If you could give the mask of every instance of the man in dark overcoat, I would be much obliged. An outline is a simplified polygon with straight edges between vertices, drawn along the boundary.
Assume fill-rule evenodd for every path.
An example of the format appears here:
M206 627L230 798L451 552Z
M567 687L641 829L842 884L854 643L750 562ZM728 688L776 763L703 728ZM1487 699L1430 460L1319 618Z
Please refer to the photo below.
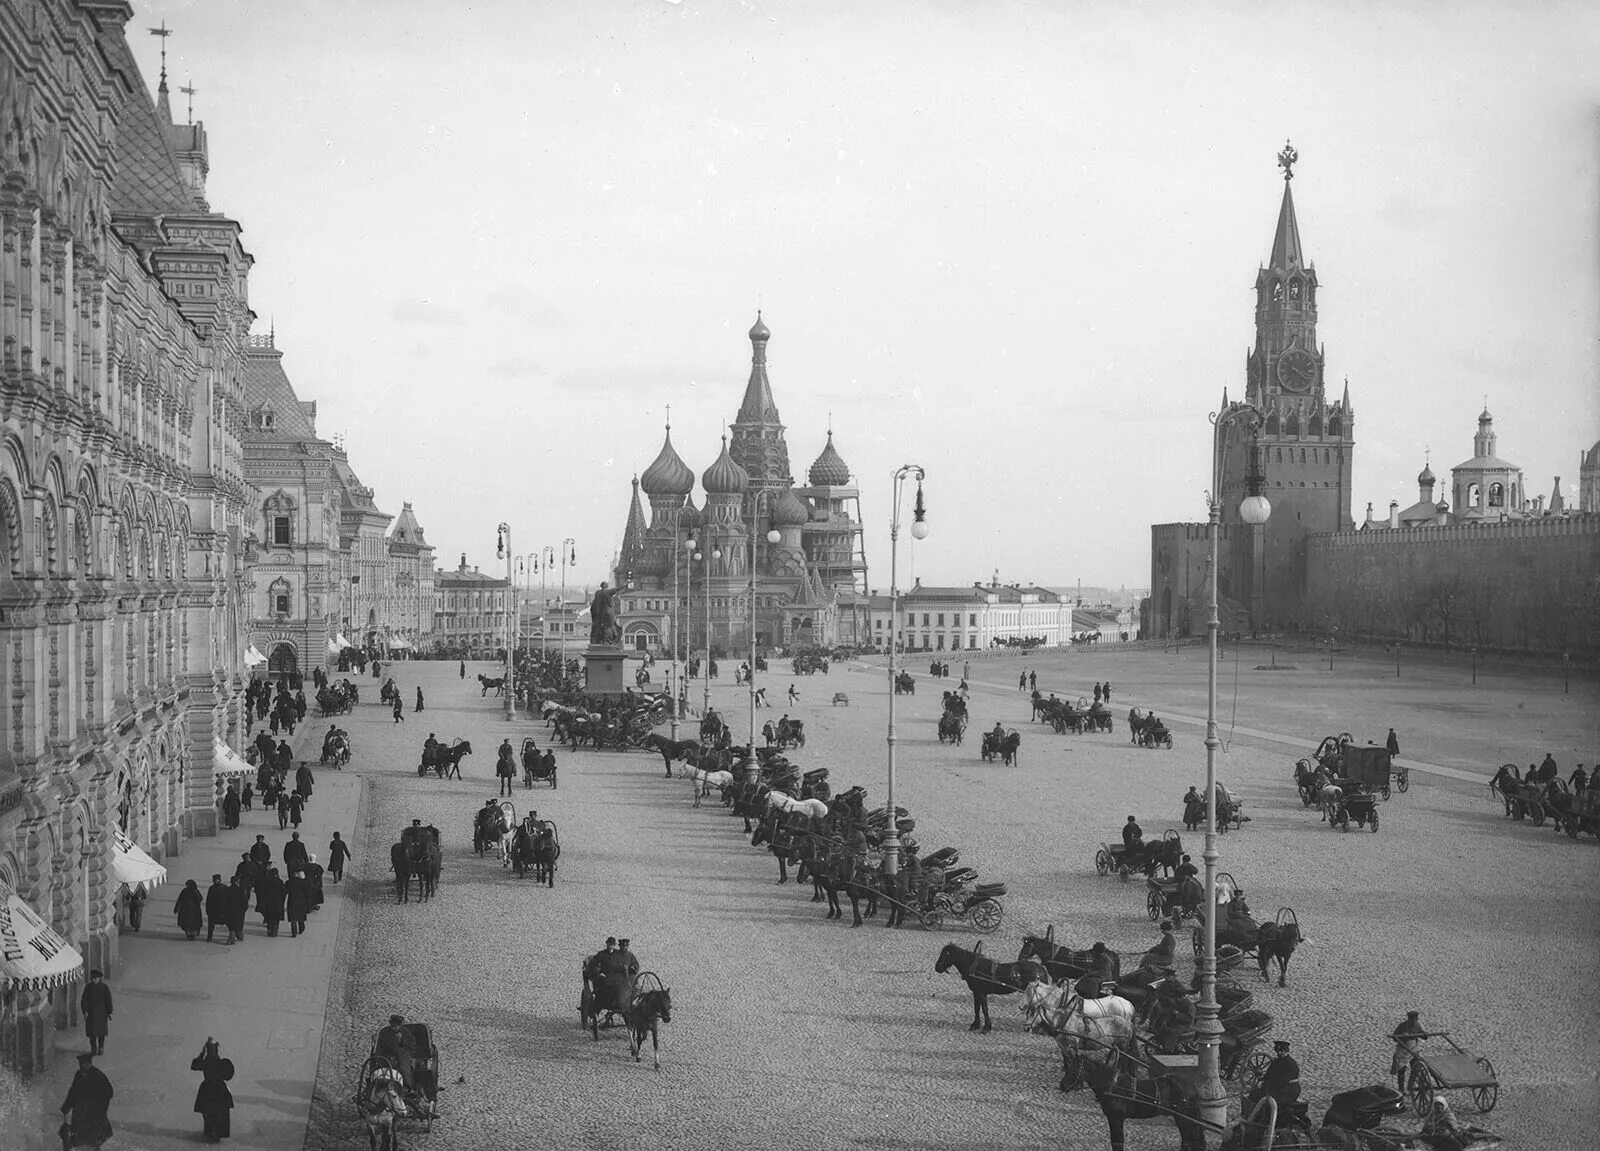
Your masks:
M305 931L305 920L311 908L312 897L309 884L302 872L297 871L292 873L287 883L286 902L286 914L291 927L291 936L296 937Z
M303 801L308 803L313 794L314 776L308 762L303 762L295 772L296 788L300 794Z
M214 874L212 886L207 891L205 904L207 923L207 942L213 941L215 927L219 925L224 927L225 935L228 934L228 889L220 874Z
M249 857L256 865L258 869L263 868L269 864L272 858L270 847L266 842L264 835L257 834L255 843L250 848Z
M113 1011L112 997L109 986L105 984L102 970L95 969L90 972L90 982L85 986L80 999L80 1009L83 1016L91 1054L102 1054L108 1030L108 1023Z
M235 785L230 784L223 799L224 829L236 829L240 822L241 800L239 793Z
M97 1146L111 1137L112 1129L108 1119L108 1109L114 1093L110 1081L93 1063L92 1054L81 1054L77 1056L79 1066L60 1111L65 1115L70 1112L70 1119L62 1125L63 1146L89 1145Z
M276 937L285 912L286 892L286 885L279 875L277 869L273 867L260 881L257 892L257 910L261 914L268 937Z
M228 890L228 911L229 945L242 941L246 914L248 910L250 894L249 890L236 874L231 881Z
M308 850L305 843L300 839L300 835L297 831L292 834L291 839L285 843L283 851L283 862L292 872L300 868L306 861L308 857Z
M230 1135L230 1112L235 1104L226 1083L233 1077L235 1070L232 1061L220 1056L220 1048L215 1040L208 1038L200 1054L191 1063L191 1069L202 1072L203 1080L197 1091L193 1110L203 1116L203 1133L214 1142Z

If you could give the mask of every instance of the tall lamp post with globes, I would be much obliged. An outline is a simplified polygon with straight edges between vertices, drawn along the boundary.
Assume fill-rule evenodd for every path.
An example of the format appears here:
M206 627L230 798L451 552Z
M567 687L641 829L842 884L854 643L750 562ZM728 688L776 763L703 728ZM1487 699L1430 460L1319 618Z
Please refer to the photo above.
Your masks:
M750 656L747 684L749 695L749 730L750 762L754 764L756 731L756 691L754 680L757 656L756 639L756 525L760 513L762 497L772 497L773 489L756 489L749 527L749 571L748 616ZM767 543L776 545L782 537L775 527L769 527L766 537Z
M895 723L896 630L898 621L897 602L897 546L900 524L900 510L904 485L907 478L914 474L917 486L910 532L915 540L926 539L928 532L922 486L926 471L919 465L906 464L892 472L893 488L890 531L891 543L889 646L889 683L890 687L887 730L887 782L886 803L887 825L883 846L886 882L892 887L898 874L900 846L894 800L896 730Z
M1206 908L1200 973L1201 993L1195 1032L1199 1048L1201 1117L1222 1125L1226 1119L1227 1096L1220 1077L1220 1045L1223 1031L1216 991L1216 886L1218 857L1216 827L1216 754L1221 744L1217 732L1218 645L1220 624L1218 600L1219 544L1224 454L1226 446L1225 430L1235 422L1243 424L1250 444L1245 497L1238 509L1242 522L1254 526L1266 523L1272 508L1264 494L1256 437L1264 421L1263 413L1251 404L1236 402L1211 417L1214 426L1213 485L1208 497L1209 508L1208 527L1210 563L1208 634L1208 704L1206 734L1206 822L1203 854Z
M498 525L497 548L497 558L505 559L507 584L505 601L506 631L504 682L505 713L508 720L515 717L514 669L513 659L514 649L512 629L515 616L515 592L513 570L513 556L510 529L508 523L502 522Z
M711 543L709 553L697 549L692 555L696 561L705 561L702 577L705 586L704 595L705 661L703 688L702 718L709 713L709 693L711 654L711 608L710 585L711 561L723 557L719 546Z
M565 598L566 570L569 564L575 565L575 541L570 536L562 541L561 562L561 653L561 677L565 675L566 638L568 627L566 616L567 605Z
M674 688L678 695L674 703L674 719L673 738L677 736L676 721L683 718L686 709L689 654L692 641L692 562L697 556L698 540L691 534L685 541L685 586L683 604L683 632L681 676ZM677 659L675 650L674 662L676 666Z

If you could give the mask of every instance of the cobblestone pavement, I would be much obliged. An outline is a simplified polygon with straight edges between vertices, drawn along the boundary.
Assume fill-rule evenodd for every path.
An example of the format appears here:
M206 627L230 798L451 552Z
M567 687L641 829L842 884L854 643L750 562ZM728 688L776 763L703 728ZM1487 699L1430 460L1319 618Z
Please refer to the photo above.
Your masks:
M695 810L687 781L665 779L658 756L559 752L560 790L517 788L514 801L558 822L564 851L554 892L470 853L470 815L496 790L491 771L499 739L544 738L544 725L504 716L449 664L393 665L405 698L420 681L430 707L400 727L366 704L351 727L370 796L357 859L377 861L413 816L436 823L444 833L445 867L439 900L397 907L375 868L361 868L359 896L345 912L309 1146L364 1146L349 1096L373 1035L393 1010L432 1023L442 1055L442 1116L431 1136L406 1134L406 1146L506 1147L511 1131L559 1147L1103 1148L1106 1128L1090 1096L1058 1094L1054 1046L1023 1032L1015 998L993 1000L994 1033L969 1034L971 1000L960 980L931 970L941 945L980 938L959 925L932 932L830 923L804 889L776 886L776 866L715 803ZM1600 1121L1596 1076L1596 933L1600 844L1508 823L1479 788L1424 779L1383 807L1382 832L1336 834L1300 805L1290 780L1292 754L1233 742L1219 776L1244 796L1252 822L1221 839L1222 867L1240 880L1258 914L1293 906L1310 941L1293 957L1286 990L1242 974L1295 1049L1317 1116L1334 1090L1388 1079L1386 1034L1409 1007L1495 1062L1504 1089L1486 1124L1525 1148L1586 1146ZM913 811L923 851L953 845L985 878L1010 884L1002 927L983 939L987 954L1013 959L1025 929L1136 952L1155 940L1140 883L1095 876L1092 854L1133 813L1151 835L1181 825L1179 796L1205 776L1199 733L1179 728L1174 751L1134 749L1120 719L1113 736L1056 736L1032 724L1014 682L1022 660L973 661L972 735L998 721L1024 731L1020 767L982 764L974 738L956 749L936 743L937 686L917 664L918 695L900 698L898 801ZM882 802L886 684L882 668L855 667L797 681L810 742L796 762L829 767L836 790L861 782ZM673 989L674 1020L664 1028L661 1074L632 1062L620 1030L591 1041L578 1027L579 962L611 935L630 936L639 959ZM1071 663L1065 655L1039 661L1041 681L1114 678L1122 709L1153 684L1191 710L1197 675L1203 715L1204 664L1151 652ZM464 783L417 779L414 768L426 734L473 740ZM1424 759L1433 713L1397 697L1377 720L1397 726ZM1240 723L1292 733L1293 704L1265 696L1241 702ZM1503 694L1474 703L1506 737L1538 742ZM713 687L713 703L743 732L746 696L730 684ZM1133 1124L1129 1148L1175 1146L1171 1124ZM768 695L780 701L791 677L771 674ZM844 689L849 707L828 705Z

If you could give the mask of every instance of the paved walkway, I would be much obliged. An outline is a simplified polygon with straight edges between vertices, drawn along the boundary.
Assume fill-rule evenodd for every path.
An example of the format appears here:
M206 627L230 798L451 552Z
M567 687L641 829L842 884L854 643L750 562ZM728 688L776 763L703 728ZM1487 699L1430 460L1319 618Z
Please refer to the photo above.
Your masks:
M116 1004L104 1055L96 1061L114 1085L112 1148L162 1149L188 1147L202 1140L200 1117L191 1110L200 1077L188 1067L209 1036L236 1065L230 1147L294 1151L303 1147L321 1040L334 948L344 903L341 887L325 876L325 903L308 918L307 933L293 939L285 922L277 938L268 938L252 903L242 944L185 940L172 909L185 880L193 878L204 892L217 872L227 879L257 834L265 835L281 872L282 849L294 828L280 831L276 814L262 811L258 799L255 812L243 813L240 828L187 842L181 855L167 859L170 879L147 902L141 932L122 931L119 964L108 980ZM358 775L313 767L317 780L299 832L324 868L333 831L354 842L362 787ZM75 1055L87 1049L82 1032L60 1031L54 1068L37 1089L52 1145L60 1105L76 1068ZM298 759L318 756L327 721L308 720L291 741ZM346 873L346 883L370 863L358 857Z

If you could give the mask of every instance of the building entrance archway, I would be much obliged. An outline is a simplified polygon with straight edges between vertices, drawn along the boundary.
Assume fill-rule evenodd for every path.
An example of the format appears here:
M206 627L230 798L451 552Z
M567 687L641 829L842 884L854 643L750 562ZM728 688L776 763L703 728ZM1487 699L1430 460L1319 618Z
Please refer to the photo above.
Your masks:
M285 641L274 646L269 654L267 668L269 677L286 677L298 669L297 655L293 646Z

